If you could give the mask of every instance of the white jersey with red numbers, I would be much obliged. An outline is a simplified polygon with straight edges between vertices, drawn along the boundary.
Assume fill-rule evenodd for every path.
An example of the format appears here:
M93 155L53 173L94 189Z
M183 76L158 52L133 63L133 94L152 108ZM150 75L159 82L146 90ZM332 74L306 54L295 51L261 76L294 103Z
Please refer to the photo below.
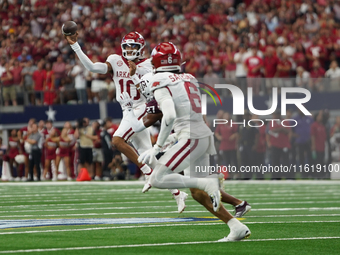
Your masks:
M179 134L182 132L186 132L190 133L190 138L197 139L207 137L212 135L212 132L204 121L201 112L201 96L196 78L190 74L176 74L168 72L156 73L150 82L151 84L151 91L154 91L160 88L167 88L173 100L176 113L176 118L173 127L175 133ZM166 109L160 109L163 111Z
M133 100L133 110L138 119L142 118L146 113L146 101L144 97L140 93L137 89L133 81L130 77L129 72L129 68L127 60L123 57L119 55L113 54L108 57L106 61L110 63L112 67L113 71L113 79L115 84L116 90L116 99L120 104L120 97L122 92L127 92ZM123 117L118 128L113 135L114 136L120 137L126 141L130 140L133 145L138 152L140 154L146 151L152 147L149 131L147 130L137 133L133 131L129 121L124 113L126 108L122 107L123 113ZM146 73L152 72L152 67L150 59L143 59L136 63L137 68L136 73L140 79Z
M129 74L129 66L127 60L122 56L115 54L113 54L108 57L106 61L110 63L112 67L113 71L113 79L116 89L116 99L120 104L120 97L122 92L127 92L133 100L133 108L137 107L142 104L145 104L145 99L140 93L137 89ZM140 78L147 73L152 72L152 67L150 59L143 59L136 63L137 68L136 71L136 75Z

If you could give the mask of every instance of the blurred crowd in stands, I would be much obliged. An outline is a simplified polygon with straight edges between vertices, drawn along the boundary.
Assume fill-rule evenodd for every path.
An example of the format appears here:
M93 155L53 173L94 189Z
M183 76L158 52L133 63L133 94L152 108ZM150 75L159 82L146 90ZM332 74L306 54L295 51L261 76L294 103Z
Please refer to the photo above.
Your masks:
M216 148L219 152L214 159L219 165L226 166L230 169L234 166L238 171L241 166L250 167L255 166L260 167L270 165L274 167L279 167L284 166L289 168L290 172L285 172L281 170L270 174L265 174L261 171L255 172L257 170L242 173L229 171L229 178L234 179L269 178L276 179L315 178L324 179L329 178L333 168L331 162L340 162L340 116L336 117L334 124L330 124L328 110L322 110L314 114L314 116L306 116L301 111L295 112L288 110L287 115L282 118L279 112L275 112L271 117L276 120L266 122L255 115L248 113L232 120L238 123L244 122L245 124L230 124L231 117L230 113L220 110L216 115L216 119L228 120L227 124L211 125L215 133L215 144ZM339 163L336 163L337 172L340 172ZM290 119L290 123L282 122L283 119ZM296 121L296 127L286 127L295 125L292 120ZM250 119L252 124L247 124Z
M0 49L1 103L5 105L27 104L88 103L115 99L115 87L110 76L88 73L78 62L69 46L61 34L61 25L68 20L73 20L78 23L79 42L88 56L94 61L105 61L108 55L121 53L120 43L123 36L130 31L139 31L146 39L146 58L154 46L163 41L172 41L179 47L183 55L183 70L205 79L206 83L213 84L215 79L222 78L227 82L238 85L244 90L248 86L254 87L254 93L260 95L270 93L273 86L295 86L304 87L313 91L329 91L340 90L340 67L340 1L336 0L191 0L100 0L96 1L84 0L73 1L53 0L0 0L0 18L1 22L0 37ZM319 79L327 77L327 81ZM257 78L267 78L262 81Z
M311 178L326 179L330 178L330 169L335 169L330 163L340 162L340 116L336 117L334 124L329 121L329 112L325 110L320 111L311 116L306 116L300 111L287 110L287 115L283 118L296 120L297 126L291 128L286 126L295 124L293 123L282 125L280 113L275 113L271 116L275 121L266 122L255 115L249 113L232 119L239 124L229 124L232 117L227 111L219 110L214 118L230 121L226 124L219 124L207 123L215 133L215 146L218 154L211 158L211 166L226 166L229 171L225 176L230 179L280 179ZM91 177L95 180L113 180L136 179L141 177L141 171L111 144L112 135L118 127L110 118L90 123L88 117L78 120L74 128L67 121L61 130L54 127L52 121L36 121L31 119L28 124L19 130L11 130L8 143L4 145L0 135L0 173L3 161L9 162L9 167L14 180L18 181L35 180L74 180L82 167L88 169ZM248 172L239 173L240 167L267 166L286 166L291 168L291 172L263 173L254 169ZM159 130L159 126L149 127L152 142L155 143ZM251 127L245 123L252 119L251 125L256 127ZM339 164L335 163L339 172ZM237 171L233 173L232 168Z
M140 177L140 171L133 165L118 151L113 147L111 141L113 133L117 130L118 126L112 122L111 117L101 121L93 121L91 124L88 118L78 119L74 129L67 121L62 129L55 128L52 121L46 121L41 120L38 122L34 119L30 119L27 125L18 130L14 129L10 130L10 135L7 144L4 144L0 135L0 171L3 179L19 181L62 180L74 180L81 168L87 168L91 178L95 180L121 180ZM4 162L8 162L10 174L4 172Z

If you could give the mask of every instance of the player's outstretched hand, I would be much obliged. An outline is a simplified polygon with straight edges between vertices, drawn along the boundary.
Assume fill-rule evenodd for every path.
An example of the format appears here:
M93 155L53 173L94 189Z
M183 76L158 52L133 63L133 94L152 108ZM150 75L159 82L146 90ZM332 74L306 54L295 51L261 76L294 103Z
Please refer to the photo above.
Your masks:
M133 103L133 101L129 94L125 91L121 93L120 100L121 98L120 102L123 108L130 109L132 109Z
M155 156L160 152L161 149L162 148L157 145L157 142L152 148L146 151L139 156L138 159L139 162L144 164L148 164L153 163L154 160L156 160Z
M129 60L128 59L129 68L129 72L130 76L133 76L136 72L136 68L137 68L135 63L133 61Z
M77 42L78 34L78 32L77 32L73 35L68 36L64 35L64 36L68 43L71 45Z

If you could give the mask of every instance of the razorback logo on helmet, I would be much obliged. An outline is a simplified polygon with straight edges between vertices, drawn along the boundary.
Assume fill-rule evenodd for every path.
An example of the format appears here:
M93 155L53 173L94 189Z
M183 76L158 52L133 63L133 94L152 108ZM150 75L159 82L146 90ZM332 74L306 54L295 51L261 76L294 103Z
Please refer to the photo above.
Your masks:
M145 45L145 41L142 35L137 32L130 32L130 33L124 36L122 40L121 45L123 56L125 58L129 60L133 60L137 58L142 58L143 56L144 49Z
M151 61L156 71L180 71L181 67L180 68L181 58L181 54L177 47L172 43L170 42L164 42L166 43L161 43L154 48L151 55L152 59Z

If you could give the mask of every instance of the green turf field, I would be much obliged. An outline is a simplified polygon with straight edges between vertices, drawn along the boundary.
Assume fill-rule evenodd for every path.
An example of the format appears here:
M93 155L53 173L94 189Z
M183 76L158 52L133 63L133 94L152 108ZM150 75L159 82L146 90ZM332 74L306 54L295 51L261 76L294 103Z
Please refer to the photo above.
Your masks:
M224 243L216 243L216 240L228 235L229 227L214 218L189 196L186 210L181 214L176 213L177 207L169 192L165 190L152 189L146 194L141 193L143 182L102 182L80 183L71 182L17 183L0 183L0 253L61 254L208 254L297 254L301 255L320 254L340 254L340 181L244 181L229 181L224 183L226 191L241 199L246 199L252 206L252 211L242 220L252 231L251 238L240 242ZM229 210L234 209L229 205L225 205Z

